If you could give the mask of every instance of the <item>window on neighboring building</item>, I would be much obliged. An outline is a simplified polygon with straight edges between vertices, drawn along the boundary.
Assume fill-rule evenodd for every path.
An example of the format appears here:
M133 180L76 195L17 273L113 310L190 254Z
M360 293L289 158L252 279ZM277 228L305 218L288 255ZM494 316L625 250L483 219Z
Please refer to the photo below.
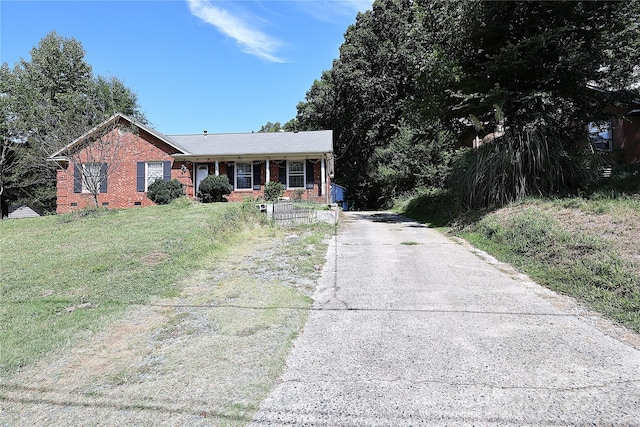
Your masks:
M304 188L305 184L305 178L304 161L289 161L287 170L288 174L288 188Z
M613 147L612 140L612 128L610 120L605 122L593 122L589 123L588 128L589 134L589 138L594 147L599 150L606 151L612 151Z
M101 163L82 163L82 193L91 193L99 191L101 186L101 182L103 178L101 170Z
M252 189L252 163L236 162L236 189Z

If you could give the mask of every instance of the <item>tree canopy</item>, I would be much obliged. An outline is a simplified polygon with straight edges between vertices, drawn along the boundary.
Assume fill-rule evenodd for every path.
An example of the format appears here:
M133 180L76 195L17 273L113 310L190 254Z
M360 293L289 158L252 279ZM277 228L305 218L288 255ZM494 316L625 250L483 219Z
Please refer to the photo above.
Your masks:
M370 11L359 14L354 24L347 29L339 56L311 87L296 110L299 129L333 129L336 160L336 181L347 185L350 197L369 207L382 206L396 196L422 186L443 185L455 159L454 152L465 132L482 136L495 131L498 126L554 134L554 138L542 137L543 141L560 139L565 149L585 132L583 124L601 118L605 106L615 102L625 102L637 96L640 33L638 27L640 16L638 2L601 2L447 1L377 0Z
M9 192L20 201L33 204L47 211L55 211L55 193L56 165L46 160L48 156L66 145L91 128L117 112L125 114L144 124L147 120L138 107L136 95L115 77L93 77L92 68L85 60L85 52L80 42L72 38L65 38L53 31L45 36L31 51L31 61L21 59L12 69L4 62L0 70L0 111L2 115L0 127L0 194Z

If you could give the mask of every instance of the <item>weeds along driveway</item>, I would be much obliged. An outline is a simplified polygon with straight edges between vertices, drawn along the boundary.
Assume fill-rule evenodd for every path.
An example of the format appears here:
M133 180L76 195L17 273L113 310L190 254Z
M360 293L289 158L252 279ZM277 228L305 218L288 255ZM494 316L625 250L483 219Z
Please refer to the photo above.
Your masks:
M79 345L65 345L57 352L9 377L0 378L0 426L238 426L247 424L280 375L293 339L304 326L316 281L320 274L318 267L326 257L326 238L333 228L325 229L318 227L255 232L252 238L238 242L225 258L217 259L211 269L196 271L180 285L181 293L175 297L157 300L150 304L130 306L122 317L111 319L107 326L95 333L87 332Z
M329 257L316 293L314 309L289 358L287 368L281 380L254 418L254 425L392 426L439 425L640 425L640 337L615 326L562 297L497 264L479 256L469 248L419 224L391 214L356 212L345 214L345 224L329 248Z

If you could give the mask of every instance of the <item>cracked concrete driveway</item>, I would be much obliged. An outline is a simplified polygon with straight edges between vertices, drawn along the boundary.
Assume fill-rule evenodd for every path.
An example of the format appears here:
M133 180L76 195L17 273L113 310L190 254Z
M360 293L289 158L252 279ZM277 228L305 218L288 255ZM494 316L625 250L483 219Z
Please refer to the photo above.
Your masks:
M329 248L329 256L309 319L291 354L281 381L255 415L253 425L394 426L439 425L640 425L640 352L636 346L622 341L619 327L602 328L604 321L523 277L503 271L463 246L422 225L391 214L353 212L346 214L346 223ZM626 333L626 337L637 342L637 335Z

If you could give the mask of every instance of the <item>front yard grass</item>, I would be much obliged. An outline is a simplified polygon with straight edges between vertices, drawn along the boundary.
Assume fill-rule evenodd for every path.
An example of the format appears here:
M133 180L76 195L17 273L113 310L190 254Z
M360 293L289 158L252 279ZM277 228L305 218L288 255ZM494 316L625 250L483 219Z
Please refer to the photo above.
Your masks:
M114 389L140 400L138 411L156 407L159 394L169 402L183 386L184 378L192 378L191 385L205 377L211 389L207 398L196 402L199 406L188 411L229 424L245 423L279 376L292 341L303 327L311 301L309 296L326 252L326 238L334 231L332 226L316 225L284 229L271 225L251 204L195 204L180 200L170 205L128 210L102 210L24 220L0 221L0 376L1 380L0 399L17 399L27 383L49 384L58 391L68 389L70 401L79 398L74 393L82 389L81 398L98 402ZM29 425L18 409L0 424ZM290 268L278 261L278 254L285 254ZM273 255L258 262L254 252ZM95 369L98 360L107 359L102 371ZM269 275L270 267L277 267L283 275ZM77 377L85 365L90 378ZM61 421L50 411L48 421ZM142 425L158 419L142 417Z

